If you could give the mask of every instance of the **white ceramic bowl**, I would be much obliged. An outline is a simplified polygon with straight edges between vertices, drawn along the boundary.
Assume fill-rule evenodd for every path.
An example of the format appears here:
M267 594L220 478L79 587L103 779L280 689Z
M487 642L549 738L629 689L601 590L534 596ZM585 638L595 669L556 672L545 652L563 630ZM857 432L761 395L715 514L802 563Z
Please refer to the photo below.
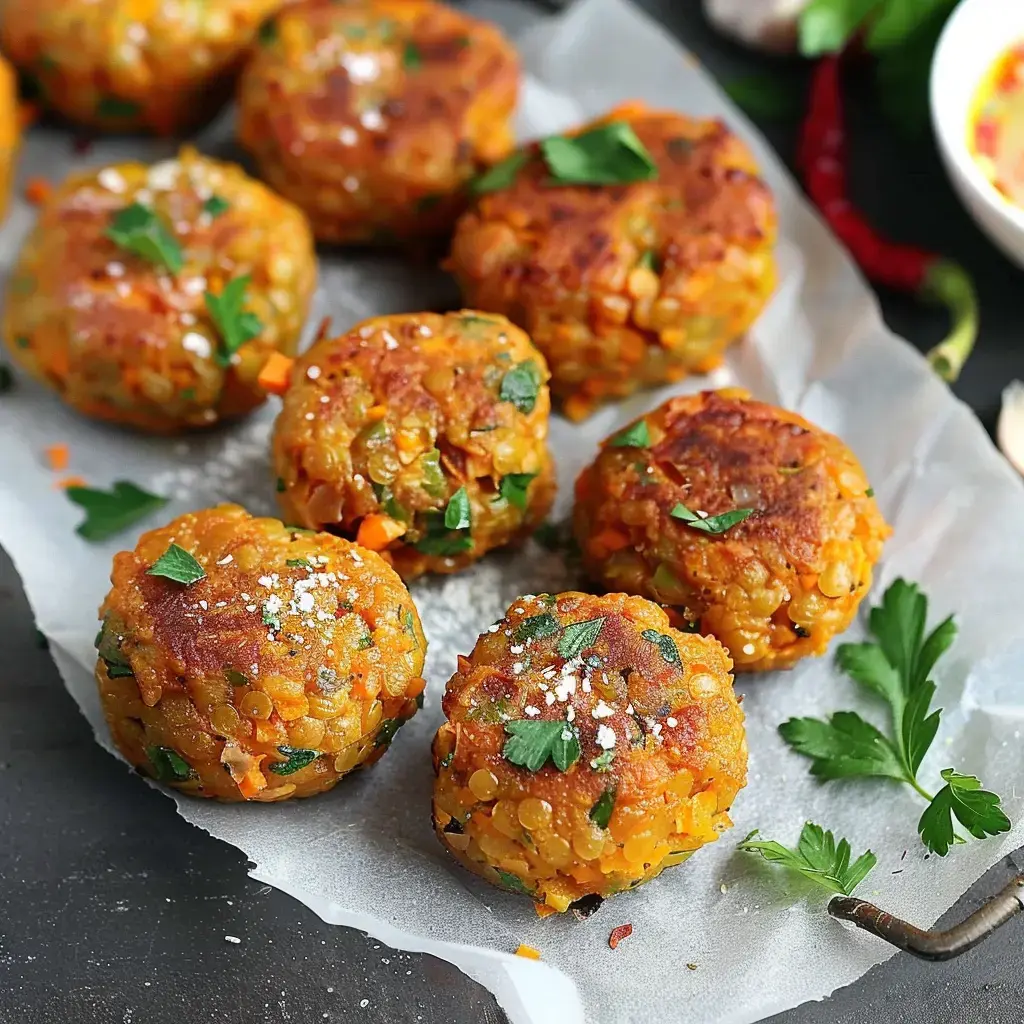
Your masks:
M930 100L933 123L941 154L954 187L967 209L993 242L1020 266L1024 268L1024 210L1008 201L987 179L974 162L968 147L969 117L976 90L995 61L1011 46L1024 39L1024 3L1019 0L961 0L946 24L935 53L930 79Z

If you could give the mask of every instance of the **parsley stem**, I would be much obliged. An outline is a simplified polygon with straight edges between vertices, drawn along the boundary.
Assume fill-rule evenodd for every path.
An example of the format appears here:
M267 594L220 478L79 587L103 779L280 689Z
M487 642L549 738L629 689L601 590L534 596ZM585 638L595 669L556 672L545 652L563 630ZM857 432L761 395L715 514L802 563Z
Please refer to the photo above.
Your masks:
M909 785L921 796L928 802L930 803L934 800L934 796L928 793L919 783L915 777L911 775L906 780Z

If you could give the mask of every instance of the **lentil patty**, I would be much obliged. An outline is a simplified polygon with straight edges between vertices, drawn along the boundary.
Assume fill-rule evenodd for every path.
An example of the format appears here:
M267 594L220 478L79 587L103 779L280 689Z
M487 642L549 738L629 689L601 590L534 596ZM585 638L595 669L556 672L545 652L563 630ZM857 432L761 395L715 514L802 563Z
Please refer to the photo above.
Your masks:
M495 884L525 894L559 912L585 896L606 897L649 880L671 865L680 863L731 825L727 811L746 780L747 752L742 713L733 692L729 656L716 640L675 631L664 611L645 599L618 594L599 597L576 593L523 597L512 604L503 620L481 635L471 655L461 658L442 701L447 720L434 738L434 825L439 839L464 866ZM523 748L543 744L545 735L554 745L550 757L530 761Z
M847 628L872 581L872 570L891 531L883 519L859 462L844 443L795 414L751 399L737 389L672 399L605 442L595 461L580 476L576 484L575 528L586 570L604 586L649 597L674 608L702 632L714 634L730 652L738 672L788 668L802 657L824 653L830 640ZM703 532L671 514L680 504L693 513L718 516L741 508L757 511L719 535Z
M270 518L253 518L240 507L226 505L180 517L165 527L144 534L134 550L114 557L110 592L102 605L96 676L103 707L114 741L125 758L139 769L189 794L229 801L271 801L314 795L332 788L350 770L373 763L385 753L398 727L417 711L426 645L416 609L400 578L376 555L337 537L291 529ZM174 542L196 559L207 576L187 585L147 573Z

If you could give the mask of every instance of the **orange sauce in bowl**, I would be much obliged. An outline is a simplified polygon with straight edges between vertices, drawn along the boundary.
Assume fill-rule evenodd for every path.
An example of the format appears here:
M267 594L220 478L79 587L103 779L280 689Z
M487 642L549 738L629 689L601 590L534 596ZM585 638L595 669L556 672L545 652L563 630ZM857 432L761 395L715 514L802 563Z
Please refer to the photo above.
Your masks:
M976 91L969 121L968 147L977 165L984 175L1005 198L1024 209L1024 41L1011 46L994 64Z

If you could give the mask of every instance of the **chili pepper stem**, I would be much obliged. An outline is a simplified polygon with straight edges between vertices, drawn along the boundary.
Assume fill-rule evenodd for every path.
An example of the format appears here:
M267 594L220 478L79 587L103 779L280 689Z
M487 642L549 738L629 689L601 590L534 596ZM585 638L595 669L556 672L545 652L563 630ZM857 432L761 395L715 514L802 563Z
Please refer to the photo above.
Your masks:
M948 382L956 381L975 344L979 326L979 312L976 291L971 279L964 269L954 262L946 260L937 260L927 271L921 293L926 298L943 304L949 309L952 320L952 330L942 342L929 351L927 358L938 375Z

